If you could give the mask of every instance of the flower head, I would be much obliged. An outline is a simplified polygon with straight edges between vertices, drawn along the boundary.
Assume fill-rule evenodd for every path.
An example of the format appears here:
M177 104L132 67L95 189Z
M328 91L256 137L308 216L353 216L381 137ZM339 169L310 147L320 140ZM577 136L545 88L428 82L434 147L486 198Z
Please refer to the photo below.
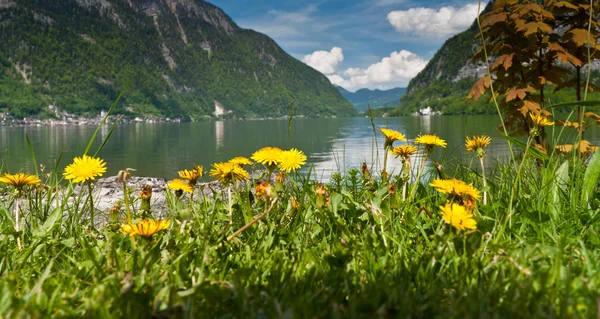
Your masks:
M300 168L306 163L307 158L302 151L293 148L286 151L281 152L280 156L279 169L284 172L288 173L292 171L295 171Z
M491 138L488 136L483 135L481 136L473 136L473 138L467 137L466 136L465 145L468 152L481 150L486 147L491 143Z
M141 191L140 192L140 198L143 199L150 199L152 196L152 186L150 185L145 185Z
M535 114L530 112L529 114L532 121L535 127L549 126L554 125L554 122L550 121L544 116L541 114Z
M193 189L191 185L185 180L179 179L174 179L168 183L168 188L172 190L180 193L183 192L192 193Z
M2 183L15 187L19 192L23 187L28 186L33 186L41 183L41 180L37 176L21 173L12 175L10 174L6 174L0 178L0 183Z
M317 186L315 191L316 195L320 196L324 196L327 192L327 188L325 187L323 183L319 183Z
M256 183L255 188L255 193L257 197L262 198L268 198L272 196L272 187L270 183L266 181L262 180L261 180Z
M468 210L464 207L458 204L454 203L452 204L448 204L440 207L443 219L448 224L450 224L457 229L460 230L470 229L473 230L477 229L477 223L473 218L473 214Z
M392 154L396 155L396 159L398 157L402 157L403 159L407 159L419 150L415 146L408 144L406 145L399 146L393 149Z
M198 179L203 176L203 166L197 166L190 170L183 170L178 172L179 176L183 179L189 181L190 185L195 185Z
M481 195L479 191L470 184L468 184L462 181L454 179L450 180L439 179L435 179L430 185L435 188L438 192L445 193L455 196L465 196L470 197L476 199L480 199Z
M425 147L431 149L435 146L439 146L444 148L448 145L447 144L444 140L434 134L423 134L425 135L420 135L415 139L415 143L420 144L427 146Z
M213 164L213 168L210 172L210 176L214 177L214 178L222 183L227 185L232 184L236 182L245 180L249 178L248 172L238 165L233 163L226 162L224 163L217 163Z
M252 165L252 161L249 159L245 157L236 157L230 160L229 159L229 163L233 163L241 166L246 165Z
M264 147L254 153L251 158L255 161L264 165L273 167L279 163L282 150L276 147Z
M406 140L405 136L401 133L397 131L390 129L384 128L380 128L379 130L385 137L386 138L385 147L392 147L393 142L400 140L402 141Z
M73 180L75 183L91 181L97 177L101 177L106 171L106 163L102 160L98 158L87 156L89 155L84 155L81 157L75 157L74 162L66 167L64 173L65 178L69 180Z
M153 234L157 233L162 230L167 229L170 225L170 220L143 220L138 223L134 224L126 224L122 225L121 230L131 236L140 236L146 238L150 238Z

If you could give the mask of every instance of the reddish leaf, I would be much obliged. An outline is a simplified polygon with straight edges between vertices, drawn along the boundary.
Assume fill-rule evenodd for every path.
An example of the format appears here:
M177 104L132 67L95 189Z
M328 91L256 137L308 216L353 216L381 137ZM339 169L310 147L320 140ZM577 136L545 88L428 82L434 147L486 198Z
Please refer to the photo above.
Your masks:
M523 105L519 110L523 116L527 116L527 114L531 112L535 113L539 113L541 112L541 108L539 104L535 102L526 100L527 101L523 101Z
M488 75L485 75L476 82L473 86L467 98L468 99L469 99L473 98L474 102L477 102L478 100L485 91L485 89L490 87L490 83Z

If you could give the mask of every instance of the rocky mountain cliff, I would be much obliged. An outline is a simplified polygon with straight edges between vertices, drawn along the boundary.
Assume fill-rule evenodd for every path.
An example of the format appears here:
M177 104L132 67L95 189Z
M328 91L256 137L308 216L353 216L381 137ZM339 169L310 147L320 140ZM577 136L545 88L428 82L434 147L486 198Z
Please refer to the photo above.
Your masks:
M118 111L131 116L148 115L197 119L216 114L237 117L269 117L289 114L290 104L294 105L295 114L310 116L346 116L355 114L354 108L341 95L326 77L285 53L272 39L258 32L241 28L218 7L202 0L0 0L0 112L4 109L18 116L25 116L45 112L49 103L74 113L96 113L110 104L122 90L126 90Z

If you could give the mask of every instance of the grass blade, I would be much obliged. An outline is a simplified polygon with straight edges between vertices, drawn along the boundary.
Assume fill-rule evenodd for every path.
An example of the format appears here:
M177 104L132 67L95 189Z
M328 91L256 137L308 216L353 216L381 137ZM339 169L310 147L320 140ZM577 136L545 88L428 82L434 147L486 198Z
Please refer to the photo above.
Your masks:
M111 106L107 113L100 123L99 124L91 138L89 142L83 155L87 155L91 148L94 142L99 131L106 121L108 117L112 112L116 106L126 90L129 85L128 83L123 90L121 92L115 101Z
M36 176L39 176L38 167L34 150L31 143L30 139L27 133L25 135L27 143L33 162L35 172Z
M589 200L592 196L594 191L595 186L600 176L600 152L596 151L593 155L584 173L583 186L581 197L581 202L587 204Z

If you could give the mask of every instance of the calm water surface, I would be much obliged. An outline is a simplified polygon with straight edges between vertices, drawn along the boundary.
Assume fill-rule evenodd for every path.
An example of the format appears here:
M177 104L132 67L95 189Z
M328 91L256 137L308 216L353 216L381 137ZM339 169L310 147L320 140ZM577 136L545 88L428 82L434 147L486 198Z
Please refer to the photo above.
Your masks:
M107 176L114 175L120 170L126 168L137 168L135 175L161 177L169 179L177 176L177 170L203 164L207 169L214 162L225 161L236 156L249 156L258 149L269 145L284 148L294 147L304 151L308 156L308 163L314 165L317 179L327 179L332 172L360 166L365 161L376 171L381 170L383 137L378 131L375 141L370 120L366 118L346 118L342 119L294 119L288 136L288 120L237 121L226 121L172 124L131 124L118 126L100 155L108 164ZM33 163L26 141L26 133L30 139L36 154L37 162L51 169L64 149L64 155L59 167L64 168L74 157L82 154L95 130L95 126L67 126L63 127L0 127L0 167L12 173L21 171L33 172ZM507 144L495 128L500 124L497 116L434 116L428 117L375 118L375 127L388 127L403 132L411 141L420 133L436 133L448 142L448 149L434 151L432 158L441 159L457 156L465 156L464 139L466 135L485 134L492 136L492 145L488 148L489 160L506 158L509 152ZM586 137L593 142L600 142L600 130L589 130ZM398 170L400 166L399 160L389 158L391 170ZM108 134L110 128L104 126L99 135L99 141ZM570 135L575 133L571 130L566 130Z

